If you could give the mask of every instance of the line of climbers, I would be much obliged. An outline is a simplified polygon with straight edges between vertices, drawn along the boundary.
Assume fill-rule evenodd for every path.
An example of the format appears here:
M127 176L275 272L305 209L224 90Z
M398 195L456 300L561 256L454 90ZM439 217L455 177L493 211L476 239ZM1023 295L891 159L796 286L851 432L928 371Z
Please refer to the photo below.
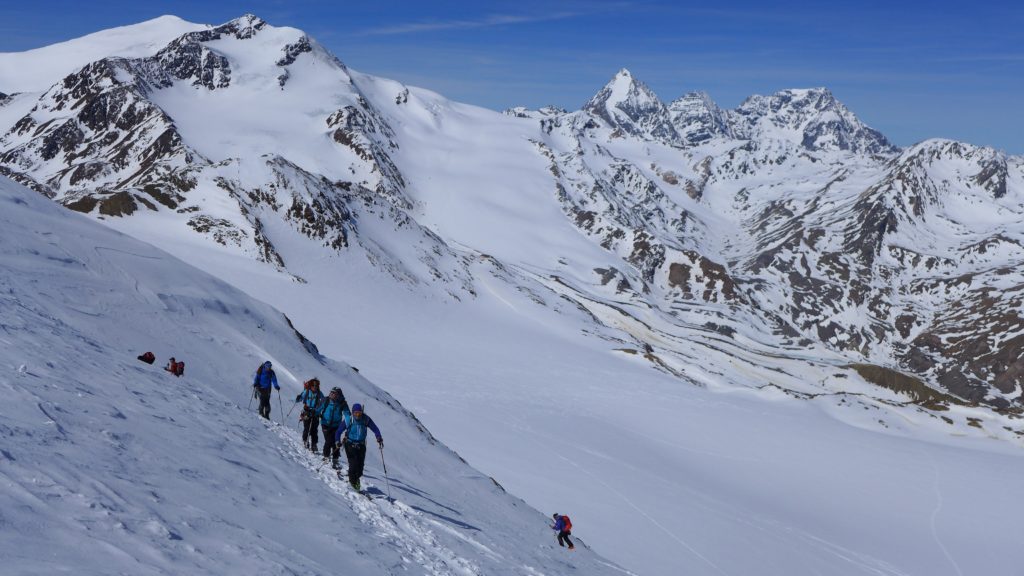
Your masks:
M383 449L383 439L379 429L370 416L365 413L361 404L353 404L350 408L341 389L335 386L326 397L321 393L319 380L314 378L304 383L304 390L296 396L295 402L304 404L299 417L303 425L303 444L314 453L318 453L318 432L322 430L324 441L322 456L324 462L330 460L333 469L337 470L340 449L344 448L348 462L348 480L354 489L359 490L365 462L367 430L372 431L379 446ZM280 390L270 361L266 361L259 367L253 382L254 394L258 394L260 399L260 415L269 420L271 387Z
M318 428L323 431L324 442L322 456L324 462L331 461L332 469L337 470L340 448L344 447L348 463L348 477L350 485L357 490L361 490L360 481L364 470L367 430L373 431L379 446L383 449L383 440L380 430L358 402L350 408L340 388L334 387L326 397L320 390L320 382L317 377L305 382L303 391L295 397L295 404L302 403L303 409L299 417L303 425L302 439L305 447L315 454L318 452ZM272 388L281 391L269 360L259 366L253 380L253 398L260 398L259 415L269 420L271 408L270 401ZM557 533L556 537L559 545L572 551L576 548L570 538L572 526L569 516L553 513L554 522L550 527ZM184 362L178 362L172 356L165 370L180 377L184 370ZM136 357L149 365L154 363L156 357L151 351Z

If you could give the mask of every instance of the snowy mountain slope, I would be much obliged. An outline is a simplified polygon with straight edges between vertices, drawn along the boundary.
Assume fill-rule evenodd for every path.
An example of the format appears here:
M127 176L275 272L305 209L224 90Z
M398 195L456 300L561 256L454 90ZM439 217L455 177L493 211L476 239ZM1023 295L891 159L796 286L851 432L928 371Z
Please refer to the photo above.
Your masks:
M750 100L743 110L716 115L708 98L689 116L663 103L628 72L621 73L581 111L514 111L508 116L449 101L440 95L349 70L297 30L273 27L249 15L169 48L170 60L107 62L145 74L114 79L151 88L154 70L171 84L135 92L173 121L167 127L182 146L162 149L144 169L69 182L51 176L110 161L94 151L116 128L101 129L78 142L55 164L27 152L0 168L116 228L163 247L289 313L326 351L349 358L412 406L450 445L536 506L571 506L606 554L643 573L674 573L676 559L697 572L732 554L712 543L694 547L701 526L719 523L728 534L752 543L750 556L729 559L740 574L770 563L787 572L840 572L836 557L796 535L815 510L795 503L797 519L778 520L778 500L788 501L741 469L744 512L695 511L693 502L737 497L714 486L736 482L729 473L703 485L679 472L718 468L691 454L743 455L743 439L778 430L779 445L802 447L809 428L820 437L814 455L836 440L845 447L868 443L876 455L919 439L955 484L949 499L971 503L974 477L957 463L988 437L1018 444L1016 419L942 395L941 389L1001 407L1019 401L1018 305L994 296L1019 284L1015 215L1024 174L1021 160L960 144L942 153L897 152L824 90L792 90ZM944 571L929 554L949 540L909 529L865 541L838 524L846 516L886 518L886 507L864 495L805 534L840 534L831 542L905 572ZM830 483L856 492L872 456L843 448L849 467L825 459ZM47 97L20 94L0 107L0 128L43 117ZM895 471L881 481L903 487L907 519L930 517L914 491L932 478ZM43 149L49 133L8 132L0 154ZM760 470L802 493L816 490L802 477L762 465ZM744 409L682 389L695 385L753 401ZM763 536L771 531L744 523L750 516L789 528L784 547ZM624 438L633 446L664 438L658 459L645 450L606 450ZM622 543L622 506L645 518ZM906 558L887 546L908 534L921 544ZM56 110L60 120L84 132L80 108ZM992 570L983 556L957 550L955 560ZM985 502L969 522L1000 524ZM88 74L101 101L116 84ZM917 210L915 197L927 198L939 211ZM622 403L639 418L620 426ZM697 129L713 134L706 139L679 140ZM957 208L957 226L947 224L946 205ZM892 371L911 370L935 389ZM737 435L734 420L755 421ZM784 416L796 420L791 429L775 423ZM679 423L680 418L700 424L702 433ZM729 408L698 414L708 403ZM607 474L622 459L625 473ZM943 523L942 534L964 535ZM992 233L993 208L1001 229ZM871 571L860 563L848 573Z
M0 53L0 90L9 93L43 91L77 69L97 60L110 57L135 58L151 56L170 42L186 33L203 29L205 25L191 23L174 16L166 15L138 24L109 29L64 42L20 53Z
M773 346L758 346L740 333L732 339L705 328L686 341L687 357L674 359L660 348L651 353L706 389L681 384L679 379L649 368L637 341L610 342L599 337L605 330L574 306L543 291L521 292L522 281L487 280L477 297L458 305L386 283L353 259L342 257L328 266L315 259L299 270L309 284L260 277L258 270L226 257L210 263L255 293L275 296L320 341L358 361L360 368L412 403L425 423L460 446L468 460L494 474L510 490L543 507L568 512L591 543L639 574L720 573L707 562L730 574L758 573L763 565L779 567L770 574L955 573L941 548L945 545L964 572L1005 573L1011 541L989 538L1017 513L1005 511L1010 483L979 491L994 478L1016 477L1020 466L1011 417L994 419L985 409L954 406L938 414L923 410L895 391L878 401L878 392L823 349L781 356ZM627 320L612 308L590 301L591 311L609 326ZM931 489L937 474L944 503L934 537L929 520L939 502ZM668 327L646 317L658 339L669 342ZM472 270L479 279L492 264L481 260ZM739 393L732 383L749 386L749 393ZM641 336L640 325L624 327ZM965 528L981 522L991 529ZM593 335L579 334L581 324Z
M571 556L555 547L544 516L512 497L437 441L401 405L345 365L320 356L281 314L158 250L59 209L24 188L0 178L2 283L0 381L6 399L0 411L3 432L0 546L6 572L44 575L72 569L88 573L240 573L479 574L624 573L583 548ZM302 379L317 375L326 386L342 385L350 402L364 402L384 433L394 503L355 494L304 452L291 420L288 427L263 422L247 406L253 367L267 357L274 361L288 409ZM171 354L186 362L186 375L179 379L134 357L149 348L164 362ZM387 491L377 455L370 453L367 464L369 493L381 496ZM279 403L273 402L274 418L281 419Z

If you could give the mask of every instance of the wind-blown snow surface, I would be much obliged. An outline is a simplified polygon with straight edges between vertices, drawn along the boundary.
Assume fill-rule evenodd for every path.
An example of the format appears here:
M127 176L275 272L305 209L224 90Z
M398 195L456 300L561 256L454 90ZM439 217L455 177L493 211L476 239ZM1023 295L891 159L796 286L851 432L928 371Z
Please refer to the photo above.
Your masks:
M34 193L0 177L0 388L4 398L0 411L0 560L4 574L408 574L624 574L583 547L572 556L555 545L543 515L511 496L438 442L393 399L343 364L319 356L275 310L153 248L53 205ZM388 502L378 454L370 450L364 484L374 499L355 494L303 450L294 427L263 422L247 405L253 368L266 357L275 363L287 410L303 379L317 375L326 386L342 385L350 402L362 401L383 430L394 504ZM186 362L186 376L176 379L159 367L171 354ZM148 348L156 353L159 363L149 367L134 358ZM273 418L282 418L276 399Z

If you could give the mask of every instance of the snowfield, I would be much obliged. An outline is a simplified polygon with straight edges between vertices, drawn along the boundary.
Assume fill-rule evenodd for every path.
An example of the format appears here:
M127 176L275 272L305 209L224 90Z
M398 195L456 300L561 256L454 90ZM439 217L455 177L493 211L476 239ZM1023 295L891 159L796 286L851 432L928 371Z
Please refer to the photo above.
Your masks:
M508 494L437 441L397 401L343 364L318 355L311 343L303 343L282 314L159 250L76 215L5 179L0 179L0 382L5 399L0 409L0 556L5 574L360 574L626 574L582 545L572 555L557 547L544 515ZM264 358L274 362L287 412L304 379L318 375L325 387L341 386L350 402L363 402L383 431L393 504L389 501L378 452L370 449L363 485L372 498L357 494L303 449L294 416L284 424L276 397L270 422L262 421L248 404L253 371ZM177 379L160 368L171 355L186 362L185 375ZM134 358L149 349L158 356L152 367Z
M668 106L624 69L580 109L496 112L451 101L439 94L351 70L304 33L247 15L216 28L165 18L22 54L0 54L0 104L0 170L106 225L108 230L6 180L0 180L0 383L14 400L1 404L0 554L17 573L263 573L800 576L1020 576L1024 428L1020 413L1024 229L1024 160L972 145L934 139L900 151L822 88L785 90L721 111L705 93L688 94ZM371 501L352 493L301 451L293 422L267 425L246 407L252 372L267 357L275 363L288 401L309 376L343 388L350 403L363 400L384 432L394 504L372 449L367 460ZM545 521L556 511L569 515L588 546L572 555L556 547ZM134 360L145 349L188 362L181 380ZM884 368L916 374L924 384L879 386L866 376ZM36 78L21 65L40 61Z

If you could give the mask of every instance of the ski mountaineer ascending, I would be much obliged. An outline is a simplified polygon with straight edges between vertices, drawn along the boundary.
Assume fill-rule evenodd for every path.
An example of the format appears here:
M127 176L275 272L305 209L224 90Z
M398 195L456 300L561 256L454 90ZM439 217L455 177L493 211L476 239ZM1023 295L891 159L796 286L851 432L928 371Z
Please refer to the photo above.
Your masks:
M258 369L254 378L253 385L254 393L258 393L260 399L259 410L259 414L266 419L270 419L270 409L271 386L279 392L280 388L277 382L276 375L272 369L272 365L270 361L265 361Z
M299 418L303 423L303 444L314 453L317 453L319 418L318 410L325 397L320 391L320 382L316 377L305 383L304 390L296 397L295 402L303 402L303 410Z
M374 432L378 444L382 447L383 443L381 433L371 418L362 411L362 404L353 404L351 413L346 412L343 425L338 430L336 439L345 438L343 444L348 460L348 472L349 482L355 490L361 490L360 481L363 471L366 452L366 443L367 427Z
M338 469L338 461L340 450L337 440L337 431L344 421L345 415L349 413L349 407L340 388L335 387L330 392L325 402L321 403L318 415L321 423L324 437L323 458L325 462L330 456L333 469Z
M558 533L557 538L559 545L563 547L567 544L570 551L574 551L574 544L570 539L572 524L568 516L558 514L554 512L553 517L555 523L550 527Z

